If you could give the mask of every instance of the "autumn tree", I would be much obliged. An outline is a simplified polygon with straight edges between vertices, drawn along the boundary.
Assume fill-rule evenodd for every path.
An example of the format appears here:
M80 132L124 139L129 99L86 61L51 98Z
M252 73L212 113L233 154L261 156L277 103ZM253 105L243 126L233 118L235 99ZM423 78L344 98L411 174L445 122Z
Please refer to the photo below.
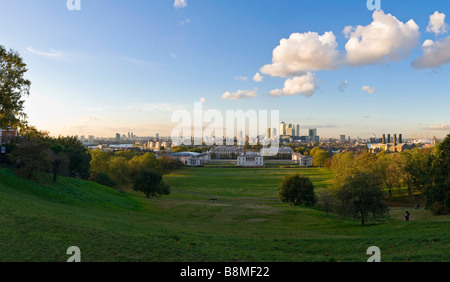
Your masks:
M18 53L12 50L6 50L4 46L0 45L0 128L5 128L10 127L17 128L25 124L26 115L23 110L24 97L29 95L31 82L23 77L27 71L26 65Z
M364 225L367 219L371 217L376 218L387 216L389 213L388 207L383 202L382 182L378 176L372 173L364 172L358 172L353 175L348 176L345 180L342 188L337 193L338 204L337 211L342 217L350 217L356 220L361 220L361 224Z

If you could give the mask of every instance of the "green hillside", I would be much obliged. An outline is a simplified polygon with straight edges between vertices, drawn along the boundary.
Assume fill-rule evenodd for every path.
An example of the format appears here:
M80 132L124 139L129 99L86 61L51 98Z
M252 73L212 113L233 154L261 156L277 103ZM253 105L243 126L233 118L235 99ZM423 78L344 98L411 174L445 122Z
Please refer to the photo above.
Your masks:
M128 190L124 193L87 181L61 177L54 184L50 175L39 175L36 181L22 179L9 169L0 169L0 261L67 261L66 249L77 245L81 250L81 261L243 261L352 261L363 262L367 260L366 249L371 246L380 246L383 261L450 261L450 216L432 216L426 210L411 211L412 217L410 223L402 219L403 209L392 209L390 218L378 223L372 222L363 227L358 222L344 221L331 216L327 217L319 210L294 207L273 201L267 202L258 199L276 197L276 185L283 173L293 173L282 169L266 170L210 169L194 168L177 171L165 177L165 181L178 191L159 199L147 199ZM322 185L326 174L316 170L299 170L299 172L317 174L313 182ZM245 184L238 193L229 189L238 188L240 182ZM214 203L209 201L212 195L216 195L220 202ZM228 201L221 202L222 197Z

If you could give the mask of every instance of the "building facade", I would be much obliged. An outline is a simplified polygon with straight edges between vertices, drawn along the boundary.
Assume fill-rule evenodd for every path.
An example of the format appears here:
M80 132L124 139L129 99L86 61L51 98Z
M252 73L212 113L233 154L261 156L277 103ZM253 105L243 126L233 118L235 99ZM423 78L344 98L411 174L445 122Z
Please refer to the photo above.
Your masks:
M312 167L313 165L313 157L309 156L305 156L299 153L293 153L292 156L292 160L297 162L301 167Z
M253 167L260 166L264 166L264 157L261 156L257 154L244 153L239 156L238 156L236 165L239 166Z

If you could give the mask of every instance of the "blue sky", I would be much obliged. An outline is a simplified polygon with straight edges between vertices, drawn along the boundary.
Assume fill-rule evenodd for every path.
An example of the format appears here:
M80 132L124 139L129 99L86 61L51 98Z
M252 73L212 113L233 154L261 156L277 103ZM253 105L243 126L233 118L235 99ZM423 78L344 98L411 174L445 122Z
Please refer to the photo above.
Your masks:
M113 137L117 131L123 134L131 131L140 136L169 135L174 125L170 121L173 110L193 110L193 103L205 98L204 109L233 110L280 110L280 119L288 123L300 123L303 135L311 127L317 128L320 136L337 138L341 134L364 137L386 133L402 133L406 137L442 137L450 132L449 89L450 63L448 37L450 20L446 17L443 25L438 19L450 13L450 3L444 0L418 1L382 0L378 19L366 6L366 0L327 1L313 0L185 0L185 7L175 7L174 0L81 0L81 11L69 11L64 0L2 0L0 4L0 44L18 51L29 65L27 76L32 82L31 94L25 101L30 123L55 135L89 135ZM378 23L386 24L386 40L369 37ZM279 46L282 69L275 66L273 51ZM333 47L320 45L326 34L332 34ZM350 51L345 45L353 38L362 40ZM284 46L279 40L290 38L292 34L299 34L299 40L288 40ZM421 48L426 40L432 40L435 44L428 49ZM264 78L260 83L252 79L257 72ZM431 25L430 16L437 11L436 21ZM228 92L237 99L226 99L222 96ZM256 97L245 97L249 92L257 92ZM349 26L354 27L346 34L342 31ZM301 51L308 46L308 56ZM324 57L334 52L327 62ZM353 61L349 59L352 54L357 55ZM341 91L338 85L346 85Z

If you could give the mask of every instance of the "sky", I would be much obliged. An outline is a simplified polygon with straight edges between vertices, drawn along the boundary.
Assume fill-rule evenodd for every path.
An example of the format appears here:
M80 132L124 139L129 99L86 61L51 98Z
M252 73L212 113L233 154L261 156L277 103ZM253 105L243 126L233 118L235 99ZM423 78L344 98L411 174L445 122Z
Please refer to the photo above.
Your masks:
M317 128L320 137L338 138L342 135L365 138L387 134L403 134L404 138L444 137L450 133L450 18L450 2L446 0L415 1L380 0L380 10L368 10L367 0L238 0L86 0L74 1L58 0L0 0L0 45L19 52L29 68L26 76L31 82L31 95L24 100L29 123L54 135L93 135L97 137L114 137L116 133L125 134L132 132L138 136L169 136L177 123L171 120L175 111L193 112L195 102L201 102L204 111L217 110L225 116L226 110L278 110L280 122L301 124L301 135L307 135L308 128Z

